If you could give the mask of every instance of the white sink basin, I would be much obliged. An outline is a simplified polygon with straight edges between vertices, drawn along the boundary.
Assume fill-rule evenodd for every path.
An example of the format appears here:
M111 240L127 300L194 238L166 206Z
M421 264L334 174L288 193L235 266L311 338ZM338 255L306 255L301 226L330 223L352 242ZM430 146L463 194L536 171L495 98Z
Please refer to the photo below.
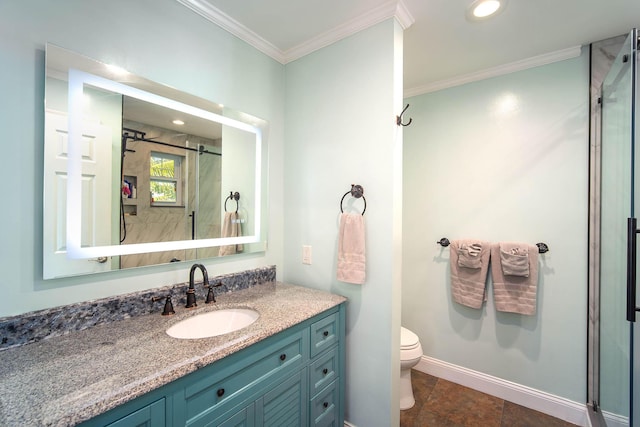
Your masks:
M194 339L211 337L226 334L246 327L253 323L258 319L259 313L255 310L243 308L233 308L214 311L196 315L183 320L168 328L166 332L169 336L180 339Z

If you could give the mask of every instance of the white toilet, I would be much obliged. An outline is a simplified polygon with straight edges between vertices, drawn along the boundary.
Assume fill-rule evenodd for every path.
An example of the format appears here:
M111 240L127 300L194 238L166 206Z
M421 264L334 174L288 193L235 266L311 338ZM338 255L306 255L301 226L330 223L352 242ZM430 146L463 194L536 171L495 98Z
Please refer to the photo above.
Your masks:
M408 329L401 327L401 354L400 358L401 362L400 389L400 409L403 410L409 409L414 406L415 402L412 388L411 377L411 370L420 360L423 354L421 345L417 335Z

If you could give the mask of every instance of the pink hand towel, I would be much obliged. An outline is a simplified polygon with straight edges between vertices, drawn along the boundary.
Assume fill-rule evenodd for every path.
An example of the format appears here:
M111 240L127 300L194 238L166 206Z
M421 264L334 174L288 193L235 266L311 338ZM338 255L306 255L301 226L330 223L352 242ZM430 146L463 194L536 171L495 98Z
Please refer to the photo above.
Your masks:
M237 212L226 212L225 215L222 226L221 237L225 238L230 237L238 237L242 236L240 218ZM224 256L239 253L243 251L243 247L242 243L237 245L231 245L221 246L219 250L219 256Z
M364 219L361 214L347 213L342 213L340 217L340 223L338 249L337 272L337 279L341 281L356 284L364 284L365 280L365 236Z

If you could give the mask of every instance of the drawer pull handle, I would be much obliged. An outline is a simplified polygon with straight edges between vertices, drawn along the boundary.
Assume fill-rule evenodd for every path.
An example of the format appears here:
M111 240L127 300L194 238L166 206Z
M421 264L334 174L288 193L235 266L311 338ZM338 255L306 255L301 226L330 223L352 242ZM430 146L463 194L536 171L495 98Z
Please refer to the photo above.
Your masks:
M326 337L330 334L329 333L328 331L324 331L323 334L324 337Z
M286 354L281 354L280 356L280 360L283 361L286 359Z
M322 372L323 372L324 375L327 375L328 371L327 367L326 369L325 367Z
M217 395L218 397L222 397L224 395L225 391L225 389L223 388L221 388L217 390Z
M323 405L324 408L327 408L329 406L328 402L324 402Z

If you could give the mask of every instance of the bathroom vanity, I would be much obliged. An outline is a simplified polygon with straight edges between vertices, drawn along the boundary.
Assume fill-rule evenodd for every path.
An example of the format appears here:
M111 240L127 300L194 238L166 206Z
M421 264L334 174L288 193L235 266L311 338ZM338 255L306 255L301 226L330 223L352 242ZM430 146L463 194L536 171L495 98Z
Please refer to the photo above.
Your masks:
M220 295L216 304L206 305L201 300L196 311L176 306L176 316L161 316L160 312L106 324L0 352L0 371L4 385L0 393L0 418L6 426L20 425L149 426L211 426L242 425L342 426L344 418L343 396L344 392L345 298L316 290L270 281L236 292ZM260 312L258 320L243 329L216 337L196 339L175 339L165 333L169 327L193 315L226 308L249 308Z

